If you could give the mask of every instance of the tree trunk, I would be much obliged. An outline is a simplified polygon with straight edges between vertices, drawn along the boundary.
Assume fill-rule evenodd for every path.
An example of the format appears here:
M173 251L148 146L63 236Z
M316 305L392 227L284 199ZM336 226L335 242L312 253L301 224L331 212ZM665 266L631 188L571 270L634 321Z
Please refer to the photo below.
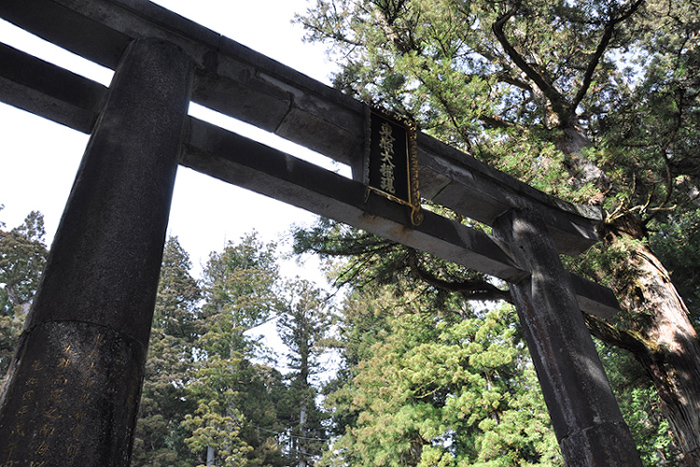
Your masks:
M215 458L215 452L214 447L208 445L207 449L207 453L206 466L214 466Z
M640 223L634 218L628 216L617 221L615 226L608 226L603 233L604 244L609 247L623 241L631 250L626 267L635 274L633 279L625 284L619 283L616 291L624 309L630 313L630 317L624 320L625 329L616 336L610 333L600 333L601 329L592 329L593 333L607 342L620 345L631 351L650 376L660 396L662 412L671 425L688 466L700 467L700 348L696 332L690 321L688 311L670 279L669 274L650 248L643 243L630 241L644 238ZM627 342L619 338L623 333Z
M299 379L301 383L303 398L300 408L299 419L299 432L301 437L298 441L297 449L297 453L299 457L297 467L306 467L308 453L307 426L308 411L307 402L308 392L310 388L309 377L309 366L310 346L308 340L300 345L300 370Z
M307 407L305 403L302 403L300 410L299 426L300 430L300 434L305 437L307 433L306 429L307 415ZM299 457L298 463L297 467L307 467L307 463L306 459L307 453L305 448L306 440L300 438L298 451Z
M592 183L598 187L601 192L609 192L611 187L611 181L607 174L587 158L584 154L584 150L591 146L590 140L576 123L574 118L570 118L568 124L560 126L562 134L556 139L555 144L557 148L567 156L564 162L565 168L571 176L572 183L577 190L588 183Z

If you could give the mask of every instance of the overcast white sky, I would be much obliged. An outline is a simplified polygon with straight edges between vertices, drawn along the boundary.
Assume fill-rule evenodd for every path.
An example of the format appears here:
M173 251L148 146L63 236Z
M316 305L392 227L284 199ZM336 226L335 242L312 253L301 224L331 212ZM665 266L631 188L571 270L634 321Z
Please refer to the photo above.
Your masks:
M0 103L0 126L2 133L0 144L0 203L6 206L0 213L0 220L10 227L17 226L31 209L44 212L49 244L57 226L88 137L62 126ZM221 250L227 240L237 240L245 233L255 228L265 241L276 240L292 223L309 224L316 217L307 212L199 174L181 167L178 172L168 233L178 236L182 245L190 254L195 267L205 262L210 251ZM306 11L307 0L156 0L159 4L294 68L327 84L334 65L328 62L323 47L302 42L303 30L299 25L290 23L295 13ZM108 85L112 71L86 66L70 56L52 48L4 22L0 22L0 41L25 50L46 60L59 61L64 66ZM284 149L294 154L295 149Z

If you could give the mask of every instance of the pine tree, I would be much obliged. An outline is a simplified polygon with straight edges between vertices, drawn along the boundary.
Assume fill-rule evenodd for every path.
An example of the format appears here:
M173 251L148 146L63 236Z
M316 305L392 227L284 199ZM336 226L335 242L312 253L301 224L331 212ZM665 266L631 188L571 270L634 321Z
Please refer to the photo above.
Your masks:
M202 295L196 280L190 275L191 264L189 256L179 243L177 237L170 237L165 245L150 341L138 421L131 464L135 466L190 466L194 464L193 457L183 442L188 433L180 424L187 414L193 412L196 408L187 391L190 369L194 363L196 343L201 332L199 301Z
M267 321L280 307L277 288L278 278L274 244L262 245L254 234L244 237L239 244L229 243L221 253L212 253L204 271L203 289L205 302L202 308L205 317L203 333L197 342L196 361L188 388L189 397L197 403L197 409L186 417L182 425L192 433L184 442L209 465L228 466L282 465L282 455L275 435L283 430L277 419L276 408L282 385L282 375L268 365L254 361L261 355L259 344L245 332Z
M312 467L325 448L326 431L322 423L327 417L317 406L318 391L312 378L325 369L320 359L325 349L324 345L329 334L332 318L329 301L330 297L308 281L298 279L286 285L286 292L290 295L289 302L279 316L277 324L278 333L289 350L287 358L292 371L285 376L289 382L289 388L283 400L283 409L288 427L289 445L289 459L298 467Z
M474 310L435 307L436 303L419 295L402 291L398 297L392 286L355 292L345 305L341 339L346 363L345 378L328 397L340 436L324 458L324 464L382 467L483 465L498 466L529 465L562 465L561 459L532 367L509 308Z

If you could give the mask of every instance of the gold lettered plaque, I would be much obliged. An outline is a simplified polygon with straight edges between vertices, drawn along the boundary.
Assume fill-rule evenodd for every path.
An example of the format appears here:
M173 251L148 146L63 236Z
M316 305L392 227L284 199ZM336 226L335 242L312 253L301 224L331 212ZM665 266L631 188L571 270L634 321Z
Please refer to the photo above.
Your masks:
M369 109L367 117L367 126L366 131L368 139L366 154L365 182L368 187L368 193L376 193L393 201L411 207L411 224L419 225L423 217L420 211L420 197L418 189L417 168L417 145L416 138L417 128L415 123L403 118L389 115L374 109Z

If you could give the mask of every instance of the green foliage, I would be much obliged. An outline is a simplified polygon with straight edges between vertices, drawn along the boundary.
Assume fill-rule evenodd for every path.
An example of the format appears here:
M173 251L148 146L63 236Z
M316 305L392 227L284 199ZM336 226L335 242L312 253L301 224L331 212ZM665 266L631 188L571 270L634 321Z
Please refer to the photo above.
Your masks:
M230 242L221 253L212 253L204 271L203 287L205 302L202 308L204 332L197 341L196 360L191 372L192 381L188 388L190 395L197 403L198 412L189 416L183 423L184 427L192 428L205 424L199 429L195 429L186 441L194 453L207 447L216 449L219 461L227 465L280 465L281 459L279 449L270 435L282 430L277 421L276 408L282 376L265 365L253 362L259 345L244 332L265 322L280 306L277 292L278 270L275 260L274 245L261 245L254 233L245 237L237 244Z
M564 262L570 270L596 281L602 285L618 290L632 290L638 282L640 271L635 264L629 261L636 253L642 247L646 244L646 240L640 240L628 237L624 237L610 245L596 244L577 258L563 258Z
M332 320L331 297L308 280L298 279L287 282L284 288L287 295L285 307L281 311L278 317L277 326L278 335L290 351L287 355L290 368L306 377L311 376L315 368L319 366L318 359L325 350L325 345Z
M327 434L324 423L329 417L317 407L318 391L313 383L313 379L322 369L320 358L326 349L332 318L329 296L306 280L298 279L287 284L288 303L279 316L277 324L278 334L289 350L287 357L291 371L285 376L289 383L289 390L285 394L280 405L280 414L284 419L287 426L291 428L288 433L289 439L289 459L298 464L301 460L306 465L313 466L326 447Z
M359 285L376 281L382 283L391 282L393 277L402 267L404 252L400 245L387 240L353 228L327 218L320 218L315 226L308 230L298 229L294 230L294 245L295 253L314 252L324 258L342 257L350 260L341 266L333 277L337 286L352 284Z
M235 341L219 340L217 333L236 335L242 339L243 332L261 324L269 318L272 313L280 307L276 287L279 279L277 266L275 262L275 244L262 245L254 233L244 237L239 244L229 243L222 253L212 253L204 271L203 289L206 302L203 309L210 321L208 334L202 337L209 343L208 353L214 350L224 358L237 345L243 344L243 340Z
M43 214L33 210L25 219L22 224L8 231L0 230L0 388L4 379L24 324L24 320L36 292L48 253L44 240L44 232ZM0 222L0 229L4 228L6 224Z
M596 341L598 351L625 420L629 427L636 444L644 465L649 466L665 465L670 466L679 466L684 465L677 447L674 442L669 424L662 414L657 392L644 373L644 370L629 352L623 351Z
M377 284L393 284L397 294L403 293L403 289L430 295L438 302L454 302L456 296L474 300L510 300L508 293L502 290L483 274L468 269L450 262L328 219L321 218L316 225L307 230L297 229L294 233L294 247L296 253L313 252L325 258L344 258L343 262L336 265L332 278L337 286L349 285L360 288ZM444 215L456 217L463 222L469 222L445 210ZM472 228L481 228L477 224Z
M311 378L318 371L327 305L325 296L307 282L296 281L282 288L279 276L274 244L262 245L254 233L236 243L230 242L222 252L212 253L203 273L202 286L190 275L191 262L175 237L169 239L165 247L140 412L132 461L133 466L192 466L212 462L215 466L279 467L296 464L302 451L311 461L320 455L325 434L321 424L325 417L316 406L316 390ZM286 377L268 364L268 351L247 332L276 315L281 316L282 339L289 344L292 372ZM305 422L300 424L300 408L306 406Z
M192 266L189 256L179 243L177 237L170 237L166 243L164 250L152 331L176 337L191 345L198 339L202 331L201 326L198 322L201 317L199 309L202 292L198 283L189 273Z
M272 435L283 430L276 413L276 405L286 390L280 373L265 365L254 363L259 347L255 341L246 336L245 331L267 319L278 303L274 290L277 279L274 246L261 246L253 234L236 244L231 243L220 253L213 253L205 269L202 288L191 275L189 257L175 238L170 238L165 246L138 424L132 466L188 466L202 464L210 451L217 466L283 466L282 450Z
M201 292L197 283L190 275L191 263L188 256L175 237L171 237L165 244L147 361L132 459L132 466L193 466L194 459L183 443L188 433L179 422L196 408L193 401L188 397L188 371L194 361L195 344L199 335L198 322L200 318L199 303Z
M644 388L631 388L624 398L621 398L621 407L627 423L637 444L638 449L644 465L652 466L661 464L682 466L683 462L678 457L678 450L674 443L669 423L663 417L658 406L658 395L655 389L650 387Z
M194 416L188 414L183 422L183 426L192 428L192 437L188 438L185 442L191 450L195 452L209 449L213 449L218 459L217 465L224 467L233 467L244 465L247 460L246 456L253 450L239 436L242 416L234 410L223 411L215 399L207 403L201 403ZM201 463L199 467L205 467Z
M306 27L309 40L326 42L342 67L335 80L335 86L367 102L372 102L416 119L425 131L541 189L572 201L601 204L610 210L631 211L645 219L686 200L698 180L697 145L700 117L700 64L697 42L699 8L698 2L578 2L534 0L496 3L479 0L404 0L387 2L375 0L317 0L314 6L296 19Z
M448 310L440 310L414 296L398 299L385 289L357 293L344 307L345 325L343 329L344 355L348 364L346 381L326 399L338 420L345 420L344 432L326 456L326 465L387 466L536 465L562 465L557 444L548 425L548 419L535 377L509 308L483 310L467 320Z
M21 225L8 231L0 231L0 285L0 315L13 317L17 312L26 314L38 286L41 273L45 264L48 251L43 239L45 234L43 215L36 211L32 211L25 219Z
M685 333L684 311L677 302L659 297L674 297L675 284L692 311L697 326L696 229L697 190L700 180L700 98L699 2L674 0L582 2L532 0L493 2L481 0L319 0L297 20L305 26L310 40L327 42L342 68L336 77L335 86L364 101L385 107L415 119L424 131L544 191L574 202L602 206L604 218L600 231L605 242L568 264L575 270L613 287L626 310L608 328L611 342L619 330L637 342L637 351L661 336ZM402 250L384 246L388 261L381 262L382 250L350 260L350 267L361 272L363 261L383 274L359 272L356 277L404 277L407 261L401 261ZM687 388L679 376L659 377L655 384L684 404L697 407L696 388ZM437 288L454 292L455 280L440 281L443 268L431 258L421 257L418 277ZM693 374L686 381L700 378L700 364L688 360L674 374ZM340 237L330 230L332 240L312 243L310 248L322 251ZM648 387L626 388L630 402ZM654 255L655 248L670 271L673 285ZM678 439L698 439L693 430Z

